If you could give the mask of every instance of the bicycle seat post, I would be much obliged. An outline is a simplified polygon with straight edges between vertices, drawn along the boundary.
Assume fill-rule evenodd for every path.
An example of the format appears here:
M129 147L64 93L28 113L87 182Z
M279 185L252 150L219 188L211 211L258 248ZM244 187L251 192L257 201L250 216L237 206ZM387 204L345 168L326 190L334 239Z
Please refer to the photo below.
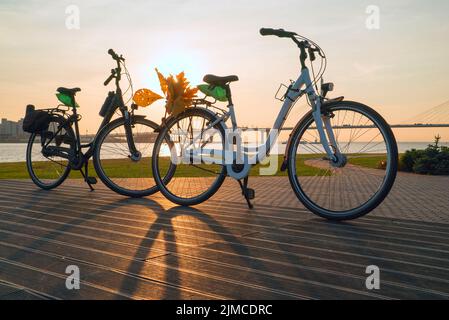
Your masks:
M233 105L232 96L231 92L230 85L228 82L225 86L226 94L228 99L228 103L229 105Z

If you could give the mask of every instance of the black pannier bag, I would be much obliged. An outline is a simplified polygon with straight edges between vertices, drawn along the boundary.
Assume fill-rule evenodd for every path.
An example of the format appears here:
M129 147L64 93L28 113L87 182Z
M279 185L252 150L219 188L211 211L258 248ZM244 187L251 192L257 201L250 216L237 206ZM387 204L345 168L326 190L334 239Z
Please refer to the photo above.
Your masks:
M35 107L32 105L28 105L26 109L26 113L25 117L23 121L23 131L30 133L40 133L47 130L51 121L51 115L47 111L39 110L35 110Z
M115 92L111 91L108 94L107 98L105 100L103 105L100 110L99 114L101 117L105 117L111 109L113 106L115 102Z

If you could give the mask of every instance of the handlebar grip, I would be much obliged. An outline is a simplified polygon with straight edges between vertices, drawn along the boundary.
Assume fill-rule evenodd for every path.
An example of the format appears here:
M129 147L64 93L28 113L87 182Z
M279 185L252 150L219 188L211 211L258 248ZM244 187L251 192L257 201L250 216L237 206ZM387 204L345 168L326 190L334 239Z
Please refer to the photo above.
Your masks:
M260 34L263 36L273 35L275 36L289 38L290 38L297 34L293 32L286 31L283 29L262 28L261 28L260 30Z
M113 49L109 49L108 52L108 54L110 54L114 60L120 60L120 58L115 52Z
M261 28L260 31L260 33L262 36L273 35L273 33L274 29L268 28Z
M110 82L113 78L114 80L115 74L112 74L105 80L104 85L105 86L107 86Z

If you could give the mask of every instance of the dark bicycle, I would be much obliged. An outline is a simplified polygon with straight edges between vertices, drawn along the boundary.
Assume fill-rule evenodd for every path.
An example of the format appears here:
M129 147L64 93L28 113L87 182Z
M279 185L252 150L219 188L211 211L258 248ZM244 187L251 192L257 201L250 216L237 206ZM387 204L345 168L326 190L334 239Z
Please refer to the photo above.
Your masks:
M27 148L26 162L28 171L34 183L43 189L49 190L59 186L68 176L71 170L79 170L84 180L92 190L97 181L95 177L89 176L89 160L92 156L96 173L103 183L117 193L132 197L141 197L150 195L158 191L158 187L154 183L151 167L152 143L154 132L158 125L142 116L134 113L138 106L132 102L130 109L125 104L120 83L123 73L129 79L129 89L132 89L132 82L125 64L125 59L110 49L108 52L117 64L104 84L106 86L115 79L116 90L109 93L99 113L103 120L94 138L89 142L83 143L79 130L79 122L82 118L77 110L80 106L76 103L75 96L81 88L58 88L56 94L61 104L55 108L38 110L32 105L28 105L24 122L24 130L31 133ZM117 119L112 119L115 114L119 115ZM171 172L173 168L169 167L167 173Z

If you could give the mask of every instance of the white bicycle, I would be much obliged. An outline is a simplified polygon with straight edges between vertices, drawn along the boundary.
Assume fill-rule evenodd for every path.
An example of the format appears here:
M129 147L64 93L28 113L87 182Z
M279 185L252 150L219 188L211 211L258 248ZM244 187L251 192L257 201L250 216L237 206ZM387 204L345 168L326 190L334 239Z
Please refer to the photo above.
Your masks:
M237 76L221 77L207 74L203 79L208 85L208 95L222 101L228 100L227 108L220 108L206 98L194 100L194 105L178 115L167 118L161 127L153 149L152 167L156 183L166 198L175 203L186 206L198 204L210 198L221 186L226 176L236 179L250 208L256 192L248 187L248 178L252 165L264 161L272 149L291 109L301 96L305 96L312 109L297 124L290 135L280 169L287 170L291 185L299 200L312 212L322 217L333 220L347 220L363 216L378 206L391 190L397 173L398 153L395 138L389 125L376 111L360 103L345 100L341 97L334 99L326 98L327 93L333 90L333 83L323 83L322 76L326 68L326 57L322 49L314 42L293 32L276 29L261 28L260 32L262 36L272 35L293 40L300 50L301 71L297 81L291 83L283 97L283 105L265 142L256 148L246 147L239 151L239 132L229 83L239 80ZM315 75L313 63L318 55L322 59L319 71ZM163 179L172 167L176 167L171 180ZM310 58L313 80L305 61ZM320 92L317 85L321 79ZM226 123L231 120L229 129Z

